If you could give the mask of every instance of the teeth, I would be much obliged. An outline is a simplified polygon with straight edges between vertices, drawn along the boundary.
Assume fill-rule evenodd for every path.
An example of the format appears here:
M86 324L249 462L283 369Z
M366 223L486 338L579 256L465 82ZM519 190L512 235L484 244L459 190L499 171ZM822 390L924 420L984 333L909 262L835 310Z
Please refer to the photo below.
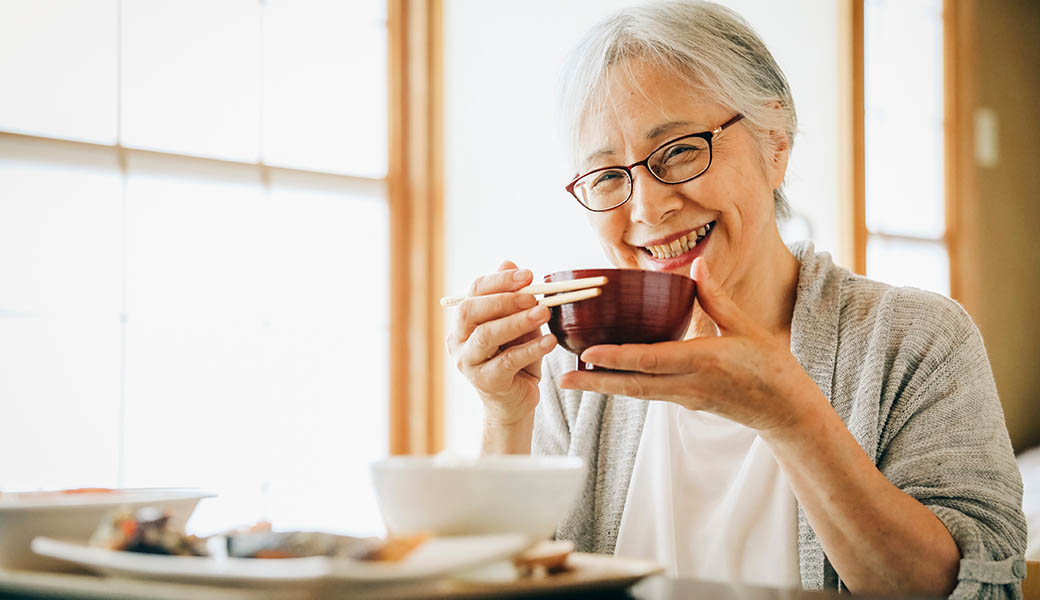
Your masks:
M664 245L655 245L646 247L655 259L666 259L674 257L684 253L692 249L696 246L699 239L703 237L712 229L711 224L707 224L694 231L687 234L676 240Z

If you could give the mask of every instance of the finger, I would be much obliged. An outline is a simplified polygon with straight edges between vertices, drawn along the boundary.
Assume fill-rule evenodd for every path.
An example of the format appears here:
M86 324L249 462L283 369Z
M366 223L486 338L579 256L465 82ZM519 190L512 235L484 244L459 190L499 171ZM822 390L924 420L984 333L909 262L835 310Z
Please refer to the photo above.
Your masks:
M538 366L545 355L552 351L556 344L556 338L550 333L527 342L512 347L479 366L479 370L491 386L503 388L509 385L518 372L526 369L531 372L527 367ZM530 374L536 377L541 373L539 369Z
M492 274L483 275L475 280L467 293L468 297L484 295L494 293L510 292L515 291L529 284L533 278L532 272L527 269L518 269L509 261L505 261L502 266L513 265L513 268L498 271Z
M468 297L456 307L454 338L460 343L464 342L472 333L476 327L483 323L511 315L534 307L538 302L532 294L500 293L487 295Z
M691 276L697 281L697 300L704 312L713 320L723 333L731 333L739 335L746 334L753 330L754 325L728 294L711 276L706 262L703 257L698 257L694 260L691 270Z
M710 338L684 341L664 342L649 344L600 345L587 348L580 356L582 361L602 368L655 374L675 374L696 372L699 361L705 358L706 349L701 349L702 342L709 342Z
M560 386L565 389L575 389L595 392L611 395L618 395L649 400L666 400L677 397L677 391L681 383L677 380L682 376L672 375L656 375L627 372L606 372L572 371L564 374L560 380Z
M492 321L485 322L476 327L463 346L460 356L461 361L466 364L475 366L484 362L496 355L501 350L501 346L535 330L548 321L550 312L545 306L535 306L534 308Z

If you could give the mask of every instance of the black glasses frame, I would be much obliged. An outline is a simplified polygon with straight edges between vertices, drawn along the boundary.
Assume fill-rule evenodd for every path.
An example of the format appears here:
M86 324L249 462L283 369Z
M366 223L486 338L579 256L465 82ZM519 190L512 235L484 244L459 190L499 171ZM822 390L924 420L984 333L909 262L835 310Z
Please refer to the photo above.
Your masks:
M585 208L593 212L606 212L622 206L631 199L634 189L634 179L632 171L635 167L644 166L651 175L659 182L670 185L675 185L688 182L701 176L710 168L713 158L713 150L712 141L719 136L729 126L743 119L743 115L739 113L713 130L684 135L665 142L657 147L643 159L628 166L617 165L598 168L577 176L566 185L565 190ZM649 167L648 162L655 154L664 148L681 140L695 137L703 139L708 143L709 157L708 163L703 170L693 176L677 181L668 181L663 179ZM592 174L609 170L621 170L625 172L628 178L629 192L625 200L607 208L597 209L591 208L582 201L575 192L574 188L578 181Z

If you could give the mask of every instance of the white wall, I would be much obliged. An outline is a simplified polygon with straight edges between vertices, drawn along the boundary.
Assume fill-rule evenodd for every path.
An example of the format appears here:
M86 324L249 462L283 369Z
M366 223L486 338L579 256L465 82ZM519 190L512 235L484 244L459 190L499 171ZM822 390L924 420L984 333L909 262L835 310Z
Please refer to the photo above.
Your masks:
M619 0L539 0L519 3L479 0L448 0L445 4L445 189L446 291L463 292L475 276L494 270L503 259L510 259L540 275L566 268L609 266L585 221L583 209L562 189L570 175L563 136L558 132L556 116L557 78L567 52L591 25L617 8L633 3ZM788 194L795 212L806 216L818 248L837 254L840 242L838 222L839 170L839 2L828 0L729 0L722 2L740 12L759 32L790 80L801 123L788 170ZM446 367L446 439L449 450L474 452L479 444L481 409L474 393L449 360ZM798 238L805 227L796 222L789 229ZM446 314L446 331L450 329L450 314Z

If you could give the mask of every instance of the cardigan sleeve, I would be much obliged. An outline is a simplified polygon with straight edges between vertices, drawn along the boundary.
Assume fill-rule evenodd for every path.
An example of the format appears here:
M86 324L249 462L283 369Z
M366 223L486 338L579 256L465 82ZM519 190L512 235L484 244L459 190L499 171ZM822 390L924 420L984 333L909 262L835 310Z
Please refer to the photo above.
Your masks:
M961 555L957 586L950 598L1021 599L1020 581L1025 575L1026 524L1021 506L1023 486L1011 446L1001 405L981 335L970 318L960 307L946 299L946 309L937 311L947 320L942 333L912 352L928 354L919 364L929 366L910 379L890 384L898 390L880 442L878 468L894 485L923 504L942 521L958 545Z

